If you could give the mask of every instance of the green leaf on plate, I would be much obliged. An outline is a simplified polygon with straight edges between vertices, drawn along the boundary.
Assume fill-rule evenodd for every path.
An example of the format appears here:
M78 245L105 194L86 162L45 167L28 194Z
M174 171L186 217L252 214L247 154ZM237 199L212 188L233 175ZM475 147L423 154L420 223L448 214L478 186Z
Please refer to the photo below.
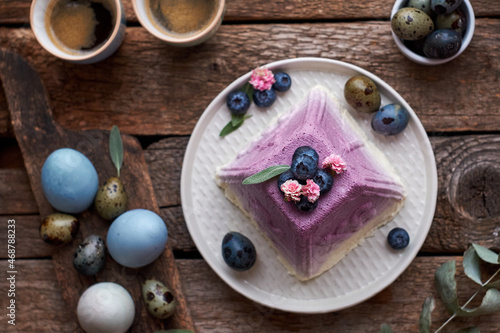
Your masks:
M460 309L457 314L458 316L465 317L469 317L485 315L493 313L500 310L500 291L496 289L489 289L486 293L479 307L472 309Z
M286 165L275 165L277 166L272 166L261 171L251 176L250 176L243 180L242 184L247 185L261 183L279 175L286 171L290 169L290 166Z
M465 274L472 280L478 284L482 285L481 275L480 268L480 259L475 250L473 246L470 246L464 254L463 265Z
M393 333L393 331L389 325L384 323L383 325L382 323L381 329L379 333Z
M221 137L223 137L231 133L240 127L246 119L250 118L252 116L244 116L242 121L236 126L233 126L232 120L222 129L219 135Z
M450 314L454 314L459 311L460 307L458 303L456 285L455 275L456 269L456 265L455 261L451 261L445 263L438 268L435 273L435 287L439 294L447 309Z
M499 259L499 254L496 253L492 251L485 247L472 243L472 245L477 253L478 256L484 261L493 264L500 264Z
M243 115L232 115L231 120L232 125L233 127L237 127L241 125L244 121L245 120L245 116Z
M426 298L423 304L422 309L419 320L419 332L422 333L428 333L430 332L431 324L432 324L431 315L432 312L435 308L435 302L434 298L431 296L427 298Z
M252 85L248 82L242 87L241 91L243 91L249 98L251 102L253 98L253 93L254 89Z
M469 328L460 329L460 330L456 332L458 333L480 333L480 331L478 327L467 327Z
M117 170L118 178L120 175L120 170L123 163L123 145L120 132L118 126L114 125L111 130L109 140L109 150L111 158Z

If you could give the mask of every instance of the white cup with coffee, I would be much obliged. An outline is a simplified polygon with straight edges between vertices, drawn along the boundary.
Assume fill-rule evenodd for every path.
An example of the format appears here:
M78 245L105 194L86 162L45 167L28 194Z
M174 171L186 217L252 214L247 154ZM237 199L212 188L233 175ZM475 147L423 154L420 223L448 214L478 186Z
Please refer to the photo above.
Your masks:
M172 45L179 46L193 46L205 42L215 34L222 22L225 11L225 0L132 0L133 7L139 21L143 27L156 37Z
M30 20L32 29L38 42L49 52L55 56L71 62L83 64L94 63L103 60L113 54L121 44L125 34L126 20L121 0L33 0L31 7Z

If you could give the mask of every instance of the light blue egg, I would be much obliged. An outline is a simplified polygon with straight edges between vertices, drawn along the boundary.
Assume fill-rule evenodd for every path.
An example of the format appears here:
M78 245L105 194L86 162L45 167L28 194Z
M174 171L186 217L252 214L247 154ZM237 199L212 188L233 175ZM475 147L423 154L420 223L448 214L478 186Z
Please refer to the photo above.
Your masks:
M73 149L67 148L63 148L52 152L46 160L43 166L41 176L41 180L43 192L46 198L53 207L62 212L75 214L80 213L90 207L93 202L98 189L98 176L95 168L89 159L81 153Z
M145 266L151 263L161 255L165 247L168 238L168 234L166 226L162 218L155 213L151 211L143 209L135 209L124 213L114 220L108 231L107 238L107 244L108 252L115 261L126 267L135 268Z

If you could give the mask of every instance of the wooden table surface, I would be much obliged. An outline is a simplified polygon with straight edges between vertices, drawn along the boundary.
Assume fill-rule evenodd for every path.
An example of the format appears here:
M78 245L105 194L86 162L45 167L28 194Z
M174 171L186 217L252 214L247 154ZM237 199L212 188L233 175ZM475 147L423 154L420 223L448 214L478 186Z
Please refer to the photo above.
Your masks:
M110 129L115 123L123 132L136 136L142 144L162 216L169 227L169 242L173 249L191 314L199 332L378 332L382 323L389 323L396 332L417 332L421 306L427 295L438 297L433 284L433 273L440 264L454 259L458 264L459 299L462 303L477 290L464 276L461 268L462 254L470 241L500 251L500 3L496 0L471 0L476 16L475 35L468 49L454 61L437 67L426 67L411 62L401 55L391 37L389 18L392 0L335 0L228 1L224 22L215 37L202 45L184 49L170 47L153 37L138 24L129 0L124 0L128 25L123 45L109 59L93 65L74 65L54 58L37 43L29 26L29 0L0 0L0 47L17 52L31 62L43 79L57 123L71 129ZM283 59L310 56L346 61L372 72L397 90L416 112L429 135L437 162L439 183L437 207L431 230L418 256L404 273L389 287L362 304L337 312L318 315L291 314L258 305L232 290L209 268L195 247L186 228L180 204L179 180L183 157L190 134L206 106L229 83L256 66ZM75 315L65 307L55 275L50 246L42 241L37 232L41 218L28 181L21 154L13 134L4 94L0 93L0 263L0 332L67 332L75 330ZM5 278L7 263L7 222L10 218L16 221L16 260L18 271L16 286L16 326L7 325L6 313L8 284ZM500 332L500 313L476 318L454 319L443 332L456 332L459 328L478 325L482 332ZM438 300L433 320L435 329L450 316Z

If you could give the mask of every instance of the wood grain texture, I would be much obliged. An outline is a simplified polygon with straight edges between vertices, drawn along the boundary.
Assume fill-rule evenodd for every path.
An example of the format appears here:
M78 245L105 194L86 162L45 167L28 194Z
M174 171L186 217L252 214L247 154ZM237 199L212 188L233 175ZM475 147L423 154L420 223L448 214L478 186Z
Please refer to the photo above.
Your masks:
M227 1L225 21L237 21L302 20L321 19L325 20L360 19L372 18L383 19L388 19L393 5L393 1L378 0L370 2L370 6L366 6L365 0L355 0L347 2L313 0L309 1L295 0L283 0L275 1L255 0L250 7L248 2L243 0ZM29 24L30 0L0 0L0 24ZM483 0L471 0L477 17L486 16L500 16L500 9L493 1ZM122 0L128 23L138 23L130 0Z
M461 56L438 68L421 66L406 59L397 49L391 36L388 22L375 21L342 23L235 25L223 26L213 39L202 45L188 49L171 47L154 38L141 28L128 28L123 45L114 56L98 64L85 66L71 64L55 58L42 49L35 40L29 29L0 29L0 46L17 51L32 62L46 84L56 121L64 127L71 129L108 129L115 123L123 132L136 135L189 135L206 107L229 83L258 65L287 58L306 57L321 57L350 62L374 73L398 91L419 116L427 131L495 131L500 120L498 78L500 74L500 58L493 55L500 53L500 20L480 19L476 21L475 37L469 47ZM5 121L0 126L0 134L6 136L9 130ZM0 109L0 120L7 118L4 109Z
M427 297L433 295L436 299L437 308L433 313L433 330L437 329L449 316L434 290L433 281L433 273L444 261L457 260L457 279L459 299L461 304L475 292L476 286L465 277L461 265L461 257L417 257L405 272L389 287L365 302L343 311L317 315L302 315L287 313L262 306L249 300L231 289L213 272L203 260L176 260L186 291L187 301L192 312L196 327L199 332L232 333L263 332L261 333L309 332L378 333L381 323L389 323L395 332L418 332L418 319L423 301ZM53 273L54 267L52 260L24 260L19 263L19 272L23 272L16 284L16 297L17 315L15 328L6 324L7 316L0 316L0 325L5 333L16 332L44 332L65 333L75 331L74 313L67 308L59 292L57 281ZM498 333L499 314L495 314L478 318L454 319L443 332L455 332L460 328L476 325L480 327L482 333ZM7 279L0 279L0 290L7 290ZM7 297L0 297L0 306L5 309Z
M55 212L43 195L40 175L44 161L51 152L62 147L70 147L84 153L92 162L98 171L101 181L115 175L115 170L108 153L109 131L96 130L83 132L67 131L54 123L43 85L36 71L17 55L9 52L0 51L0 76L7 99L14 131L22 153L33 193L42 217ZM77 273L68 263L72 262L75 249L68 244L53 248L52 256L62 296L69 309L76 309L80 294L88 287L96 282L107 281L117 282L129 290L132 297L136 302L142 298L141 289L141 282L149 278L157 278L169 285L176 298L177 308L171 320L166 323L152 319L143 306L136 309L136 319L133 324L132 331L141 332L164 328L179 328L192 329L193 325L185 301L171 248L167 246L160 257L153 263L139 269L126 269L107 256L106 268L95 276L85 277ZM159 213L158 208L140 145L135 138L123 135L124 160L127 161L122 169L121 178L129 197L128 209L143 208ZM78 236L74 243L79 244L86 237L94 233L105 238L109 226L91 209L75 216L81 221Z
M429 137L435 153L438 169L438 198L437 207L432 226L421 251L431 253L460 253L465 251L469 242L476 242L500 251L500 221L498 187L500 176L498 169L500 158L500 135L465 135L447 137L441 136ZM179 194L182 160L189 137L173 137L161 140L149 146L144 152L159 205L163 207L160 212L170 231L170 244L174 250L185 251L193 251L195 247L187 229L180 204ZM2 214L12 216L16 214L39 214L28 186L28 179L24 170L12 169L0 169L0 177L8 181L9 186L0 187L0 210ZM27 216L18 216L27 238L26 245L32 241L37 244L42 243L38 236L39 217ZM29 258L48 256L44 248L40 252L33 248L23 246L22 256ZM21 199L25 200L22 206L16 203ZM7 236L0 233L0 241ZM0 259L5 256L0 252Z

